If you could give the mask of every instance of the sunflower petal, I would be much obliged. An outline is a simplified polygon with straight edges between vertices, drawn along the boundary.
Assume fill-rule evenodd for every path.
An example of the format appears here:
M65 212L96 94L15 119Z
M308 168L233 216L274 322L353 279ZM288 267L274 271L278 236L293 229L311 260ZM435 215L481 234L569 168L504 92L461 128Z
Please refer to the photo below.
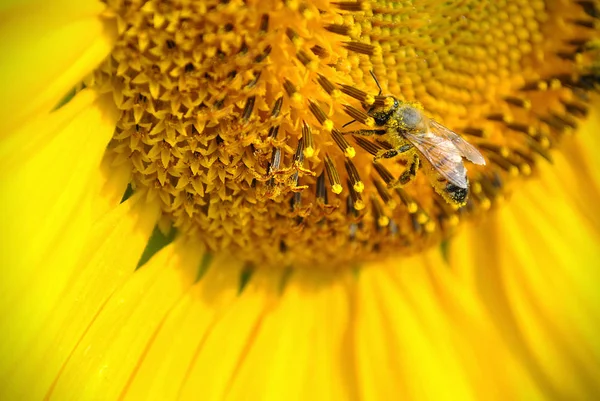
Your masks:
M480 301L494 318L498 329L510 349L522 362L532 377L547 396L559 399L589 399L600 393L600 387L596 378L600 376L600 349L596 336L600 328L600 297L596 288L600 278L597 266L600 255L600 233L597 214L598 196L598 182L593 179L597 162L585 157L588 134L583 128L580 145L566 143L568 150L577 152L581 157L576 160L566 160L559 155L556 168L542 167L541 177L531 180L513 196L509 205L497 211L482 224L465 231L451 242L449 254L453 268L476 288ZM591 126L598 125L597 116Z
M262 400L351 399L353 394L353 379L350 375L351 357L345 348L348 344L349 300L347 283L350 279L340 274L309 271L297 271L289 278L282 297L262 318L259 325L248 340L247 349L240 359L234 375L230 376L230 386L227 393L227 399L242 400L249 394L258 394Z
M366 400L388 399L392 396L403 399L434 400L479 399L481 394L486 394L487 399L513 399L512 387L517 383L531 396L538 394L534 383L521 379L520 366L507 354L488 319L467 287L450 274L440 252L433 250L422 256L405 259L400 266L384 265L372 266L361 271L356 294L356 307L354 315L354 342L356 375L359 385L359 398Z
M241 261L236 261L225 255L220 255L211 261L207 271L199 282L194 285L168 315L135 371L132 371L128 384L123 393L123 398L128 400L151 399L176 399L185 389L187 382L200 386L197 381L207 381L213 385L220 377L212 374L209 378L193 376L192 372L195 361L199 358L209 333L233 304L238 301L238 282L243 265ZM218 366L223 363L225 350L234 347L229 341L220 351L220 356L209 363L218 371ZM209 399L210 390L203 387L192 394L203 394L203 399ZM229 334L235 336L236 330Z
M552 165L546 164L540 165L540 178L543 183L547 198L566 198L577 208L584 219L583 224L589 224L594 231L600 235L600 214L597 207L600 203L600 157L598 157L598 149L600 149L600 105L596 105L596 107L574 138L566 138L561 145L561 151L554 154L554 161Z
M70 280L77 276L80 259L85 250L94 221L102 214L98 203L115 205L114 194L124 190L123 182L115 181L113 176L100 168L100 159L114 128L116 112L110 105L110 98L100 97L93 91L83 91L68 105L59 111L37 120L24 127L19 135L7 138L1 143L0 179L2 202L0 218L5 226L1 243L2 273L0 297L0 327L5 335L1 346L3 378L10 377L7 372L15 374L14 381L18 382L22 376L29 374L24 366L22 370L16 369L15 359L25 354L37 344L42 348L47 345L39 334L48 323L49 317L58 305ZM60 156L82 154L73 164L70 158ZM10 385L6 391L22 391L22 387Z
M158 205L148 204L138 196L134 196L100 219L94 228L74 269L70 270L61 265L44 265L43 269L16 301L3 322L10 322L10 327L6 328L0 352L3 356L0 374L11 386L0 386L5 391L1 399L21 399L25 394L32 399L42 399L75 347L108 298L133 272L158 217ZM62 277L70 273L66 280L58 281L55 276ZM43 290L49 286L56 290L52 293ZM18 363L23 358L27 358L27 364Z
M194 244L185 239L180 239L162 249L145 265L138 270L119 288L110 297L104 304L91 324L77 344L53 385L48 395L49 399L88 399L101 394L103 399L116 399L127 385L129 379L153 342L158 331L169 314L185 296L196 277L202 254Z
M99 188L106 179L102 177L100 167L105 148L113 133L118 113L109 97L87 90L80 93L64 108L32 122L20 129L17 135L5 139L0 145L0 195L1 199L0 218L4 225L1 246L2 265L12 267L5 271L7 281L12 283L12 288L17 292L42 262L48 263L49 254L63 250L69 253L62 259L64 264L76 257L75 249L80 249L94 216L99 214L93 209ZM73 241L72 248L57 245L65 240Z
M196 353L181 389L180 395L181 399L194 399L200 392L204 399L222 399L226 394L233 380L236 370L253 344L257 332L273 301L276 285L280 275L272 271L259 271L250 281L244 290L231 305L218 314L196 350Z
M105 6L99 1L86 0L75 2L70 1L50 2L28 2L24 4L3 5L0 9L0 74L3 83L0 95L0 137L9 134L23 122L37 114L49 112L66 94L101 62L109 53L116 39L116 25L99 17Z
M456 355L443 347L451 344L448 340L448 327L440 316L432 321L426 316L422 316L420 310L423 306L420 299L411 300L406 292L406 288L399 287L392 281L384 266L375 266L361 272L356 297L355 325L356 329L354 343L356 355L355 363L361 398L367 400L388 399L392 393L404 399L443 399L445 394L452 394L455 399L472 399L472 395L466 387L459 367L454 364L453 359ZM423 259L405 260L400 268L412 271L423 268ZM421 299L426 297L425 293L431 290L423 278L416 282L411 282L422 294ZM440 334L445 332L446 340L439 341ZM412 273L412 279L419 279L418 273Z
M131 180L131 168L127 165L114 166L110 157L104 156L101 165L101 173L100 182L101 184L99 196L95 198L95 202L92 208L96 213L96 216L100 217L114 208L122 201L126 190Z

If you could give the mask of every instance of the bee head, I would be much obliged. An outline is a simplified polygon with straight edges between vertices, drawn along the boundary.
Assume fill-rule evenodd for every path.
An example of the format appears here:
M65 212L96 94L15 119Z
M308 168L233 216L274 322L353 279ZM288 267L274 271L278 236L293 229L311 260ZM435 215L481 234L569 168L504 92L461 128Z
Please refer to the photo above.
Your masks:
M398 100L394 98L394 102L393 102L392 106L385 106L373 107L367 112L369 116L374 119L377 126L385 126L394 113L397 109L399 105Z

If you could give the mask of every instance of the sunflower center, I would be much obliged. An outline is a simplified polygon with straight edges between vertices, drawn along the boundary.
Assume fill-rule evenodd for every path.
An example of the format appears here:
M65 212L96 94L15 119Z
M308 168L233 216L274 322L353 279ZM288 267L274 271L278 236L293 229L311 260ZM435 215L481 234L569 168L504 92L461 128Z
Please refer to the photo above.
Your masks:
M549 158L548 149L587 112L585 91L597 84L594 64L597 9L594 2L488 1L414 1L405 3L256 0L146 1L108 0L109 13L117 19L121 37L111 56L85 84L111 93L122 112L109 152L115 164L127 163L133 168L133 188L160 199L164 219L185 235L197 235L211 251L227 250L257 265L334 266L383 257L387 254L412 253L442 241L466 217L480 214L502 198L509 179L531 173L539 156ZM429 132L431 126L448 127L482 153L488 165L481 168L454 154L435 161L411 141L409 135ZM463 188L449 181L447 170L470 183ZM354 118L354 125L342 127Z

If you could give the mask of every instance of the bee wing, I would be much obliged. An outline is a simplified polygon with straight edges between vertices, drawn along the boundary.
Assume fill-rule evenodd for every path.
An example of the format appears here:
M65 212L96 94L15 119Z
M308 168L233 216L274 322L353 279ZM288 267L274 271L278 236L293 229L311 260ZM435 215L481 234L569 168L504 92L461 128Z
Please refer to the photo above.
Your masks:
M466 170L462 161L462 156L460 152L449 139L429 133L416 134L406 133L404 135L423 155L442 176L451 183L462 188L468 188L468 183L466 175Z
M485 160L480 152L472 145L467 142L457 134L434 120L430 120L430 128L433 133L450 140L455 147L459 150L462 155L475 164L482 165L486 164Z

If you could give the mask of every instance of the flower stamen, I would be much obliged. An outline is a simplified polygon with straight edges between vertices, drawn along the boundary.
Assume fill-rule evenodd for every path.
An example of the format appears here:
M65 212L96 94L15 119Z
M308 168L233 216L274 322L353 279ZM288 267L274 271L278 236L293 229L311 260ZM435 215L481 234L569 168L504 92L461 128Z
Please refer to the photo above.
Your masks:
M162 201L162 213L182 234L199 235L212 251L227 249L252 264L342 266L350 261L376 259L391 253L415 253L448 237L462 220L478 215L502 201L511 181L532 174L541 158L551 160L552 150L566 133L573 131L588 112L588 92L599 88L598 2L487 2L468 0L455 4L434 0L417 0L405 4L380 1L343 1L211 0L190 2L110 0L108 14L116 16L121 37L110 58L86 81L86 85L112 94L122 114L108 151L115 165L128 164L133 170L132 187ZM399 152L373 116L373 109L394 107L395 101L418 106L425 116L439 122L479 150L488 163L484 167L465 162L469 185L465 206L457 210L438 191L445 183L417 149Z

